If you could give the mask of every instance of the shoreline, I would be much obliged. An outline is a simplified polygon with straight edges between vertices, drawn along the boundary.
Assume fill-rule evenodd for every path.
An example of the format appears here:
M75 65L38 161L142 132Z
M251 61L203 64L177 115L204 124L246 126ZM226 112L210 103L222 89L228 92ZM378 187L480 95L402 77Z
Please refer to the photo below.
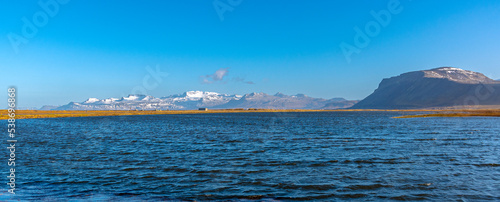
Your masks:
M157 115L180 114L202 114L225 113L270 113L293 112L318 112L341 111L393 111L391 110L317 110L295 109L247 109L249 110L241 109L211 109L206 111L198 110L141 110L138 111L134 110L16 110L16 119L25 119L48 118L84 117L109 116L119 116L142 115ZM8 110L0 110L0 120L4 120L8 119Z
M496 111L494 112L474 113L444 113L426 114L412 115L408 115L393 117L391 118L400 118L404 119L411 118L419 118L438 117L500 117L500 111Z
M117 116L146 115L188 114L223 113L270 113L293 112L371 112L427 112L426 114L406 115L399 116L391 118L414 118L437 117L470 117L475 116L496 117L500 117L500 109L392 109L388 110L380 109L346 109L324 110L289 109L211 109L206 111L198 110L145 110L141 111L129 110L16 110L16 119L56 118L75 117ZM8 110L0 110L0 120L4 120L8 119Z

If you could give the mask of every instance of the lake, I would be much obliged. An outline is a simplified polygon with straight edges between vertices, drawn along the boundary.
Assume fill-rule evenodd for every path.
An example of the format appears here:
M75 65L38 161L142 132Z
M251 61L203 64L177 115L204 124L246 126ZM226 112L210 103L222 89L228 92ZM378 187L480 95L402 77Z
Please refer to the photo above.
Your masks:
M314 112L310 113L242 113L65 118L18 120L16 152L16 196L7 193L8 181L5 177L0 200L18 199L23 200L233 200L327 200L488 200L500 200L500 117L477 117L393 119L402 112ZM9 167L6 158L0 167L3 175L7 176ZM1 128L7 130L7 121L1 120ZM8 156L8 150L4 149L4 156ZM4 140L4 148L9 145Z

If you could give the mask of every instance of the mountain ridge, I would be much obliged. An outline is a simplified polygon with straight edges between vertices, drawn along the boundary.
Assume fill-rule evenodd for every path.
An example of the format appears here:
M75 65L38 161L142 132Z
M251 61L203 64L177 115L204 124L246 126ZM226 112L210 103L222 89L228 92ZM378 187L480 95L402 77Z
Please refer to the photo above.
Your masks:
M158 98L147 95L130 95L120 98L108 98L104 99L90 98L82 102L71 102L65 105L59 106L45 106L40 109L55 110L191 110L201 108L213 108L220 109L243 108L283 109L330 109L349 108L358 101L350 101L343 98L337 98L327 99L310 97L303 94L291 95L286 95L282 93L278 93L271 95L264 93L251 93L243 95L232 95L213 92L201 91L188 91L180 94L171 95Z

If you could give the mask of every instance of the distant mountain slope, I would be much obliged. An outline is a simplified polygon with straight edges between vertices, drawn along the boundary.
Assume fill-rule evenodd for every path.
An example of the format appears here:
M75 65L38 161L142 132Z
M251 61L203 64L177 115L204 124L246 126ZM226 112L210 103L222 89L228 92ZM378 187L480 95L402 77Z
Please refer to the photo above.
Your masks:
M360 101L354 100L344 100L346 101L338 102L332 102L328 103L320 109L330 110L333 109L344 109L352 107L354 105Z
M52 110L57 108L60 106L46 105L42 107L38 110Z
M340 98L329 99L315 98L309 97L303 94L299 94L291 96L285 95L281 93L278 93L274 95L270 95L263 93L252 93L244 95L241 99L236 100L232 100L225 104L218 107L223 108L254 108L277 109L321 109L326 105L332 103L346 103L347 100ZM347 104L342 104L339 106L344 106ZM340 107L336 107L335 109L342 108ZM347 106L349 107L353 105Z
M47 107L44 109L67 110L153 110L159 109L162 110L185 110L203 108L225 109L236 108L254 108L277 109L331 109L346 108L350 107L358 101L349 101L342 98L325 99L319 98L312 98L302 94L290 96L280 93L274 95L270 95L263 93L254 93L243 95L233 95L221 94L213 92L193 91L189 91L182 94L168 96L160 98L156 98L151 96L139 95L130 95L126 97L119 98L110 98L101 100L96 98L90 98L85 101L80 103L74 102L56 108L52 107Z
M449 67L443 67L435 69L405 73L398 76L385 79L380 83L378 88L370 95L352 107L356 109L399 109L441 107L472 105L500 105L500 82L491 79L480 73Z

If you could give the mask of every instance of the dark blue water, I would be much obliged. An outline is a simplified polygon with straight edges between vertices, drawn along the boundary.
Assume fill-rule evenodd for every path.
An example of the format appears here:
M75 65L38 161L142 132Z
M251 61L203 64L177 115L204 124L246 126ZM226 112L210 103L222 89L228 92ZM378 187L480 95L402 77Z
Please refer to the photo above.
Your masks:
M13 196L6 192L7 177L3 177L1 200L13 199L28 200L264 200L470 200L500 200L500 118L488 117L393 119L399 113L363 112L326 112L322 113L256 113L132 116L19 120L16 170L17 194ZM7 159L0 166L3 175L8 176ZM6 128L6 121L1 121L2 128ZM8 149L3 149L4 156L8 156Z

